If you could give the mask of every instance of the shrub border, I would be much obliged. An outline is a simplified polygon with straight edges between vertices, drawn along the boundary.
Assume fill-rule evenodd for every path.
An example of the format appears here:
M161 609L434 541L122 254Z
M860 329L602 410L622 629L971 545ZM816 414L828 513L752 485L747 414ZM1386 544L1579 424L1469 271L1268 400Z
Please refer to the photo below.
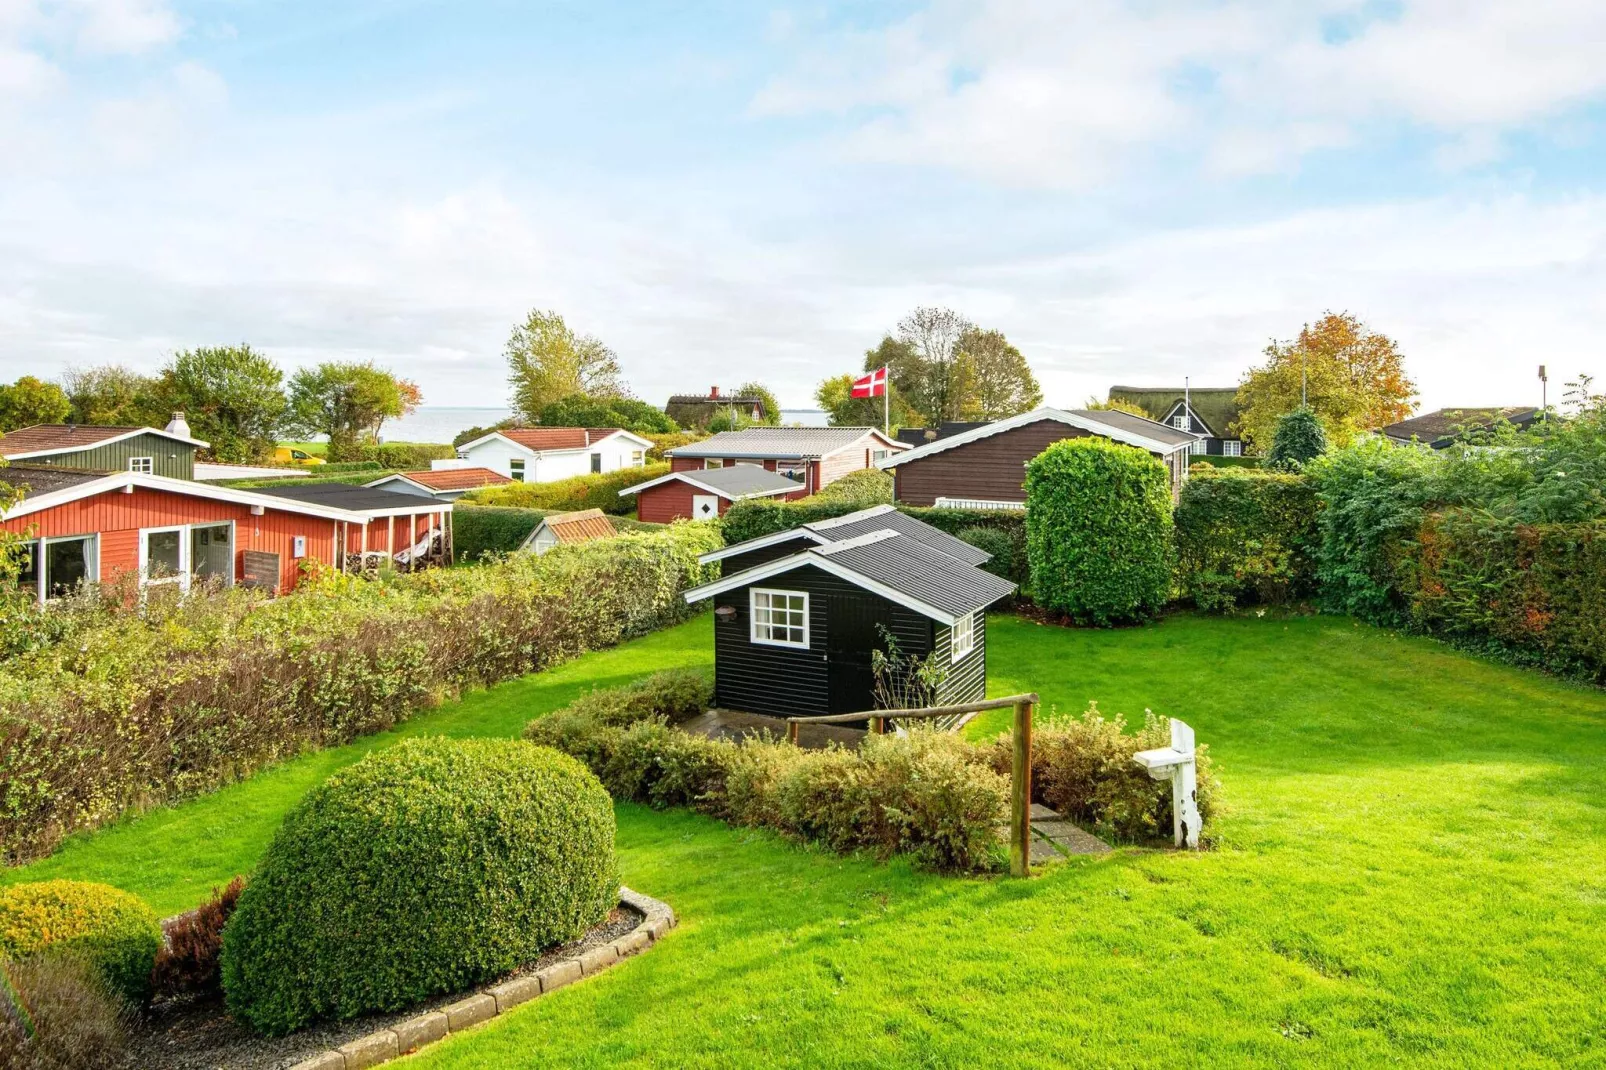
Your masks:
M322 1051L292 1065L291 1070L364 1070L412 1053L428 1045L482 1023L566 985L594 975L631 956L647 950L679 923L676 914L667 904L621 886L618 902L645 915L632 931L605 944L557 962L541 970L479 989L449 1005L373 1032L335 1048Z

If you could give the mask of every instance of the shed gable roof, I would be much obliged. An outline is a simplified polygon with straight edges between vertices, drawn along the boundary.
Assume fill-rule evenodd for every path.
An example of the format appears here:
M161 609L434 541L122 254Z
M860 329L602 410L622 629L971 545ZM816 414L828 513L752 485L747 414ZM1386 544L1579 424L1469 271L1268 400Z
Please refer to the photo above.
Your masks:
M0 456L8 458L25 458L75 452L91 449L146 434L154 435L195 448L206 448L209 443L149 427L115 427L41 424L18 429L0 436Z
M625 496L639 493L650 488L673 482L683 482L693 487L729 500L777 495L805 489L804 484L777 473L755 465L738 464L730 467L673 472L658 478L620 490L618 495Z
M1486 428L1501 419L1524 427L1540 414L1536 407L1480 407L1475 408L1443 408L1416 416L1381 428L1380 432L1390 438L1407 441L1414 437L1429 444L1453 437L1465 428Z
M819 545L840 541L879 530L892 530L970 565L980 565L991 559L990 554L933 526L901 512L894 505L884 504L849 513L839 517L806 523L793 528L730 545L701 556L700 563L710 563L795 539L803 539Z
M877 463L880 468L889 469L989 437L1043 421L1055 421L1121 443L1164 455L1183 449L1200 438L1196 435L1127 413L1108 410L1065 410L1044 407L943 438L907 452L890 456Z
M363 485L370 488L381 487L394 480L404 480L429 491L442 492L476 489L486 486L509 484L513 482L510 478L485 467L470 467L466 468L436 469L396 473Z
M680 458L776 459L818 459L854 445L869 437L880 444L877 448L903 450L907 445L888 438L876 429L868 427L837 427L815 428L793 427L758 427L717 433L709 438L667 450L666 456Z
M526 540L526 546L533 543L541 531L545 530L551 533L560 544L577 543L612 537L618 533L610 518L599 509L592 509L551 515L542 519Z

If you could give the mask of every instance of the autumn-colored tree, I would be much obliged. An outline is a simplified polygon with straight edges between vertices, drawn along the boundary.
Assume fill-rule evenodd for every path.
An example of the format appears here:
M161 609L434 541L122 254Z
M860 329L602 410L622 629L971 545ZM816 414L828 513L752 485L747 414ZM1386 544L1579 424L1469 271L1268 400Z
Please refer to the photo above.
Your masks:
M970 327L960 335L958 349L965 366L962 381L965 388L960 403L961 419L973 421L994 421L1030 411L1042 403L1042 392L1023 354L999 331Z
M1232 428L1254 451L1270 449L1280 418L1306 403L1316 414L1330 442L1341 447L1362 432L1402 420L1414 410L1415 385L1405 374L1403 357L1393 339L1373 331L1351 313L1328 313L1315 323L1305 325L1296 339L1284 342L1274 340L1265 348L1266 363L1247 372L1236 396L1241 415Z
M1133 402L1120 398L1101 399L1097 397L1089 397L1084 405L1085 409L1096 411L1115 411L1122 412L1148 419L1153 419L1142 407Z

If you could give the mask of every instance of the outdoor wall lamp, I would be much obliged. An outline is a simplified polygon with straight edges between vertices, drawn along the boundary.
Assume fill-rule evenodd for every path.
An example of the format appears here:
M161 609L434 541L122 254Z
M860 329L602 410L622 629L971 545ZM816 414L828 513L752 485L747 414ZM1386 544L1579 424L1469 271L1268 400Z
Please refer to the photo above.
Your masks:
M737 608L728 604L715 609L714 614L717 619L722 622L730 622L734 620L737 615Z

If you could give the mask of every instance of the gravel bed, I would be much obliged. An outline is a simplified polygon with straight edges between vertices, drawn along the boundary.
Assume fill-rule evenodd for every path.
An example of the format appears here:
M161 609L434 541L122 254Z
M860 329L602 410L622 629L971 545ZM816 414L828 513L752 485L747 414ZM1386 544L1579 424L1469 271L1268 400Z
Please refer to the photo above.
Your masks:
M342 1021L317 1024L285 1037L263 1037L229 1017L220 999L163 1001L155 1003L130 1033L129 1049L120 1066L126 1070L284 1070L319 1052L350 1042L371 1032L451 1004L492 984L533 972L630 933L643 919L643 914L623 905L615 908L603 924L506 975L464 991L440 996L399 1012L367 1015Z

